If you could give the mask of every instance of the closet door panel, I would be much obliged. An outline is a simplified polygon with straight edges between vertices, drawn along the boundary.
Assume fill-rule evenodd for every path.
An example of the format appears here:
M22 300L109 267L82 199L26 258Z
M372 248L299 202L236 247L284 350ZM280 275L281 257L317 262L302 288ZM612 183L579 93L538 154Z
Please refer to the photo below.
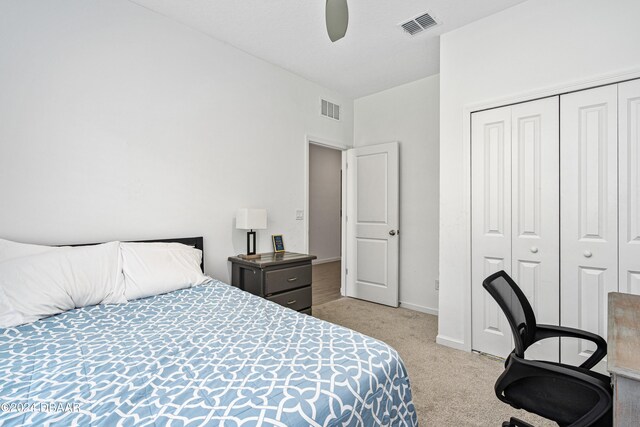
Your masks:
M482 286L483 280L489 275L500 270L511 271L511 111L508 107L472 114L472 121L472 299L472 346L475 350L505 358L513 348L510 328L506 319L499 307Z
M516 105L512 109L512 260L513 272L512 276L524 292L533 308L538 323L558 325L559 321L559 152L559 97L554 97ZM547 339L534 344L527 351L526 357L533 359L559 361L559 339Z
M607 293L618 290L618 245L617 120L617 85L612 85L561 96L561 308L561 325L589 331L607 337ZM595 344L570 338L561 338L561 359L563 363L581 364L594 352ZM606 371L606 362L602 361L596 369Z
M640 79L619 84L619 105L618 110L619 132L619 251L619 268L620 292L640 295Z

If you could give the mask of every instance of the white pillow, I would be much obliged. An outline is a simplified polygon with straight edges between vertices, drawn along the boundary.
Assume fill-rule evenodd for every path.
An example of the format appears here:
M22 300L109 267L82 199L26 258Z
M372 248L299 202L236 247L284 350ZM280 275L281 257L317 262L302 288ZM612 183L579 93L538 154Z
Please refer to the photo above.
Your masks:
M25 256L35 255L54 250L58 250L60 247L45 246L30 244L19 243L7 240L0 239L0 263L12 259L19 258Z
M128 300L132 300L160 294L201 284L209 280L202 272L200 268L202 257L202 251L180 243L121 243L121 248L123 260L123 268L125 284L125 295Z
M0 286L0 327L7 327L16 326L24 323L22 314L16 311L8 299L2 288Z
M119 241L94 246L68 247L35 255L16 258L0 263L0 299L0 327L11 327L30 322L75 308L104 303L126 303Z

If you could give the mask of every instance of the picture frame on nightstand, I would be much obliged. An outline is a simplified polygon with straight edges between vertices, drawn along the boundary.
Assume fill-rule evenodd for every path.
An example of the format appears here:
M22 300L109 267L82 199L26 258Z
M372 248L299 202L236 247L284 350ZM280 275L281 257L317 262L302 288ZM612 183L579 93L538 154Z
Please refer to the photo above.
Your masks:
M284 253L285 249L282 235L272 235L273 248L275 253Z

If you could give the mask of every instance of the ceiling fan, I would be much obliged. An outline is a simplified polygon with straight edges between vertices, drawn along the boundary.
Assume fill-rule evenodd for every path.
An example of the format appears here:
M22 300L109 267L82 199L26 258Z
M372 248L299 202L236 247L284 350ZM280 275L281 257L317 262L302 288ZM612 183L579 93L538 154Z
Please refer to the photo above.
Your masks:
M328 35L332 42L334 42L344 37L347 30L349 17L347 0L326 0L326 24Z

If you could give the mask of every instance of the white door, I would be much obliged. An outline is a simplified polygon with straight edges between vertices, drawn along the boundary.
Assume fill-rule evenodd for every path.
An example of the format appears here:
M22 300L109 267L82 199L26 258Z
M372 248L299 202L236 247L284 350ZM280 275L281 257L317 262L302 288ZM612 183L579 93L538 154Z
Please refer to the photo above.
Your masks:
M506 358L513 348L511 331L506 318L497 304L483 287L482 282L489 275L502 269L511 275L511 205L511 106L472 114L472 141L471 145L472 177L472 346L474 350Z
M618 110L619 132L619 229L619 292L640 295L640 79L619 84L619 105Z
M399 148L397 142L354 148L347 152L347 271L347 296L366 300L395 307L398 306L399 227Z
M617 85L612 85L561 96L561 325L594 332L603 337L607 337L607 293L618 290L618 201L617 167L618 161L617 126ZM561 338L561 359L563 363L581 364L595 351L595 345L587 341L570 338ZM596 367L602 371L606 370L606 362L602 362Z
M515 105L512 109L512 277L525 294L533 309L538 323L544 324L559 325L559 282L560 278L559 245L560 241L559 220L559 97L553 97ZM541 341L532 345L526 352L526 358L541 360L559 361L559 339L555 338Z
M472 114L472 287L473 349L505 358L514 347L512 333L504 316L498 306L482 286L482 281L493 272L504 269L521 288L532 306L539 323L559 325L559 136L559 97L554 97ZM530 358L559 361L559 340L553 339L534 344L525 355Z

